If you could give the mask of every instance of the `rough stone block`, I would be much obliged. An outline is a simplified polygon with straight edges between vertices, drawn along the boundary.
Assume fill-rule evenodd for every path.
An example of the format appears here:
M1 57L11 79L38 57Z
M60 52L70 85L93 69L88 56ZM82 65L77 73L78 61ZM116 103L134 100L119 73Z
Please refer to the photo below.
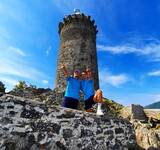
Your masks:
M136 105L132 104L131 107L131 120L135 120L135 119L145 122L147 122L147 118L145 114L142 106L138 105Z

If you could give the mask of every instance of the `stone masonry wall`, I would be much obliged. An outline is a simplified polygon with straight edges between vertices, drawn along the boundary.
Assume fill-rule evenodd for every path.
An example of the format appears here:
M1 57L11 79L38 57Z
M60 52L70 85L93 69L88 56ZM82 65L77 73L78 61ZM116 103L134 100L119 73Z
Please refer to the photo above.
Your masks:
M94 24L94 21L91 21L89 17L81 14L74 14L72 15L66 16L63 21L64 22L61 22L59 27L60 39L60 45L58 58L57 67L56 84L56 88L58 88L59 93L64 91L66 86L66 83L62 73L61 68L60 70L62 64L65 64L69 74L73 74L74 69L78 69L83 72L88 64L91 69L93 74L94 81L94 85L95 89L99 89L98 69L97 61L96 44L96 28Z
M94 114L82 112L77 110L67 109L59 107L53 106L48 107L42 103L9 95L5 95L0 98L0 149L3 150L119 150L136 149L136 142L133 127L128 121L114 117L111 115L107 114L101 117Z

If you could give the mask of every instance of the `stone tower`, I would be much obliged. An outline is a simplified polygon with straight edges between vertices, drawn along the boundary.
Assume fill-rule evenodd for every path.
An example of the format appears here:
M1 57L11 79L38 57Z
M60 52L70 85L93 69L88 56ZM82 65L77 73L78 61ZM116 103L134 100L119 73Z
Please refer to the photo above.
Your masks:
M58 91L58 93L64 92L64 91L66 87L66 82L63 76L63 74L60 68L62 64L64 64L68 70L69 74L73 74L74 69L79 69L80 71L84 71L87 64L90 67L93 75L94 81L94 88L97 89L99 88L98 70L97 59L96 46L96 42L97 26L95 25L95 21L91 19L91 17L85 15L79 11L75 11L75 13L64 17L62 22L59 23L60 44L58 59L57 67L56 84L56 88Z

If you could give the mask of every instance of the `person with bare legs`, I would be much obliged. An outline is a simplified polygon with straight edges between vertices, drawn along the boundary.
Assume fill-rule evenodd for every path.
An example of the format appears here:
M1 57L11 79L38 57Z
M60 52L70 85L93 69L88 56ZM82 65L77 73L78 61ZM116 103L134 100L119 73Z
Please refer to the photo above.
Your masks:
M63 100L62 106L67 108L78 109L78 107L80 96L79 91L80 93L80 72L79 70L75 70L73 74L73 77L68 75L68 72L65 66L63 65L62 64L61 68L63 72L65 79L66 77L67 82L67 86L65 91L64 102Z
M103 115L103 113L101 109L101 105L103 101L103 97L102 92L99 88L98 90L94 92L94 87L93 83L94 85L92 74L90 69L87 65L86 69L87 70L82 72L81 88L82 91L84 95L85 105L85 110L88 112L93 112L93 109L92 108L95 103L98 103L97 114L99 115Z

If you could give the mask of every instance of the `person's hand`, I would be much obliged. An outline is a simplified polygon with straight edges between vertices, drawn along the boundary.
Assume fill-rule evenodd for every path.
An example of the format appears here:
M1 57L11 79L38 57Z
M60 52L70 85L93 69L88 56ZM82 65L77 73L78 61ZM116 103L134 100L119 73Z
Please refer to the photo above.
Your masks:
M89 65L86 65L86 72L90 72L90 70Z
M62 64L61 68L63 73L65 77L68 77L68 73L66 68L64 64Z
M61 69L65 69L66 68L64 64L61 66Z

